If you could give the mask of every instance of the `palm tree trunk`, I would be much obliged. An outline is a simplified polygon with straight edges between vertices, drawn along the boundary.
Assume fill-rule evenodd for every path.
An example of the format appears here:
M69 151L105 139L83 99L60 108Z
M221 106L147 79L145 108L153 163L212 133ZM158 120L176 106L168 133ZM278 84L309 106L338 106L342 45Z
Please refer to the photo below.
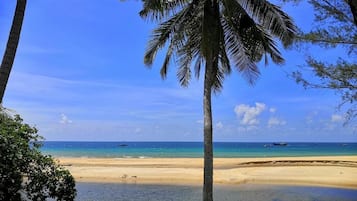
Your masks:
M213 64L212 59L207 59L206 62L205 74L204 87L204 98L203 102L204 116L204 174L203 197L203 201L213 201L213 147L212 138L213 134L212 123L211 97L212 89L212 78Z
M6 48L0 68L0 104L2 104L3 99L5 91L10 74L14 61L20 36L23 21L26 5L27 0L17 0L17 3L15 12L12 25L11 28Z

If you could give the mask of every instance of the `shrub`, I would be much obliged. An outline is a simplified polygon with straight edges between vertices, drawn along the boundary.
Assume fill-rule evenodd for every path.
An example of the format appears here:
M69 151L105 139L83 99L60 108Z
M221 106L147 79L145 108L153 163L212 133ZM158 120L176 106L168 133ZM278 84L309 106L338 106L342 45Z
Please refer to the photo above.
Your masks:
M41 141L43 138L37 134L37 129L28 125L23 122L19 115L12 117L0 110L0 200L16 201L21 200L36 200L41 201L51 197L56 200L73 201L76 195L75 183L74 179L70 173L57 164L51 156L42 154L39 149L42 145Z

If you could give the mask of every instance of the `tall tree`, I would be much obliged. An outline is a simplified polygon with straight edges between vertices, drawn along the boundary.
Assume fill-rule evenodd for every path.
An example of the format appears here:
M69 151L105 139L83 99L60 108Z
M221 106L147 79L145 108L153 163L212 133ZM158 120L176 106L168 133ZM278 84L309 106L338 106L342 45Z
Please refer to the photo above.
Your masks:
M284 61L274 41L274 37L278 38L285 47L292 43L295 33L295 26L290 17L278 7L264 0L144 0L143 7L140 16L159 22L158 28L154 29L145 54L144 61L147 66L151 66L158 50L168 44L165 58L161 71L162 78L166 78L168 68L174 55L177 59L178 69L177 75L180 85L187 87L192 76L191 67L192 65L196 76L200 76L201 68L204 64L204 85L203 100L204 122L204 174L203 201L212 201L213 169L213 153L212 138L213 132L212 125L211 96L212 92L218 92L222 89L224 77L231 73L231 61L238 70L250 84L253 84L260 73L256 63L264 57L267 65L269 55L274 63L282 64Z
M0 105L2 104L5 91L15 58L16 53L20 37L21 30L23 22L27 0L17 0L17 2L14 16L9 36L6 48L2 61L0 68Z
M300 70L292 74L298 83L302 83L304 87L329 89L333 90L340 94L342 101L338 107L347 106L345 118L347 123L357 117L357 57L357 0L307 0L307 2L313 6L315 18L312 29L304 32L300 30L296 41L298 45L308 43L320 46L321 48L330 49L340 48L345 50L345 56L342 56L334 61L329 58L329 62L315 58L311 55L307 57L305 62L311 69L314 74L319 80L306 79L306 72L304 75ZM281 0L284 2L296 2L298 3L304 0Z

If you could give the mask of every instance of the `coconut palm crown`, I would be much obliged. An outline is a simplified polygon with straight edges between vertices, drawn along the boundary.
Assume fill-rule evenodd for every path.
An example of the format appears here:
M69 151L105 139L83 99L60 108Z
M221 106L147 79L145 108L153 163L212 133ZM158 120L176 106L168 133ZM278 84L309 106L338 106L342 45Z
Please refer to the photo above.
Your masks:
M218 92L222 89L224 77L231 73L231 62L250 84L254 84L260 73L256 64L264 57L266 65L269 57L275 64L283 64L284 60L273 39L277 38L285 48L292 43L296 32L296 27L291 18L277 7L265 0L143 0L143 8L139 14L144 18L159 22L158 28L154 29L145 54L144 62L147 66L151 66L158 50L166 48L166 55L161 70L161 78L166 78L169 65L173 59L178 66L177 76L182 86L187 86L192 76L192 67L197 79L200 74L201 68L204 64L204 84L203 101L204 123L204 167L203 201L212 201L213 168L212 123L211 98L212 92Z
M191 67L192 65L196 76L199 77L201 67L203 63L209 60L213 60L213 77L212 88L216 91L221 89L224 76L231 73L231 60L251 85L252 85L260 73L256 63L264 57L267 65L269 55L274 63L279 64L283 64L284 60L281 55L274 40L274 37L278 38L285 48L291 44L295 35L296 28L291 18L278 7L265 0L145 0L140 15L145 18L160 22L159 26L154 30L145 55L144 61L146 65L151 66L158 50L164 47L168 43L166 55L161 71L161 75L164 79L168 71L169 64L173 57L177 58L176 62L179 66L177 76L182 86L187 86L191 78Z

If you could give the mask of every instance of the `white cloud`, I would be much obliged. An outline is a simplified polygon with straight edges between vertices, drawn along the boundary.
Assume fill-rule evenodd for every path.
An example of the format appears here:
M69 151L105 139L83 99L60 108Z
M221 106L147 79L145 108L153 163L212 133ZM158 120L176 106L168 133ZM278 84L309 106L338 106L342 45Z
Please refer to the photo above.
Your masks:
M63 124L68 124L72 123L72 120L68 119L68 118L65 114L61 114L61 116L60 123Z
M270 128L275 126L284 125L286 124L286 121L284 120L279 119L275 117L271 117L268 121L268 127Z
M331 122L339 122L343 121L343 117L341 115L333 114L331 117Z
M223 123L222 122L218 122L216 125L216 126L218 129L222 129L223 127Z
M277 109L272 107L273 108L271 108L268 110L272 113L275 113Z
M243 125L255 125L259 124L259 120L257 118L265 109L266 105L263 103L255 103L256 106L254 107L255 106L250 107L249 105L241 104L236 106L234 110L239 119L240 117L241 119L240 123Z

